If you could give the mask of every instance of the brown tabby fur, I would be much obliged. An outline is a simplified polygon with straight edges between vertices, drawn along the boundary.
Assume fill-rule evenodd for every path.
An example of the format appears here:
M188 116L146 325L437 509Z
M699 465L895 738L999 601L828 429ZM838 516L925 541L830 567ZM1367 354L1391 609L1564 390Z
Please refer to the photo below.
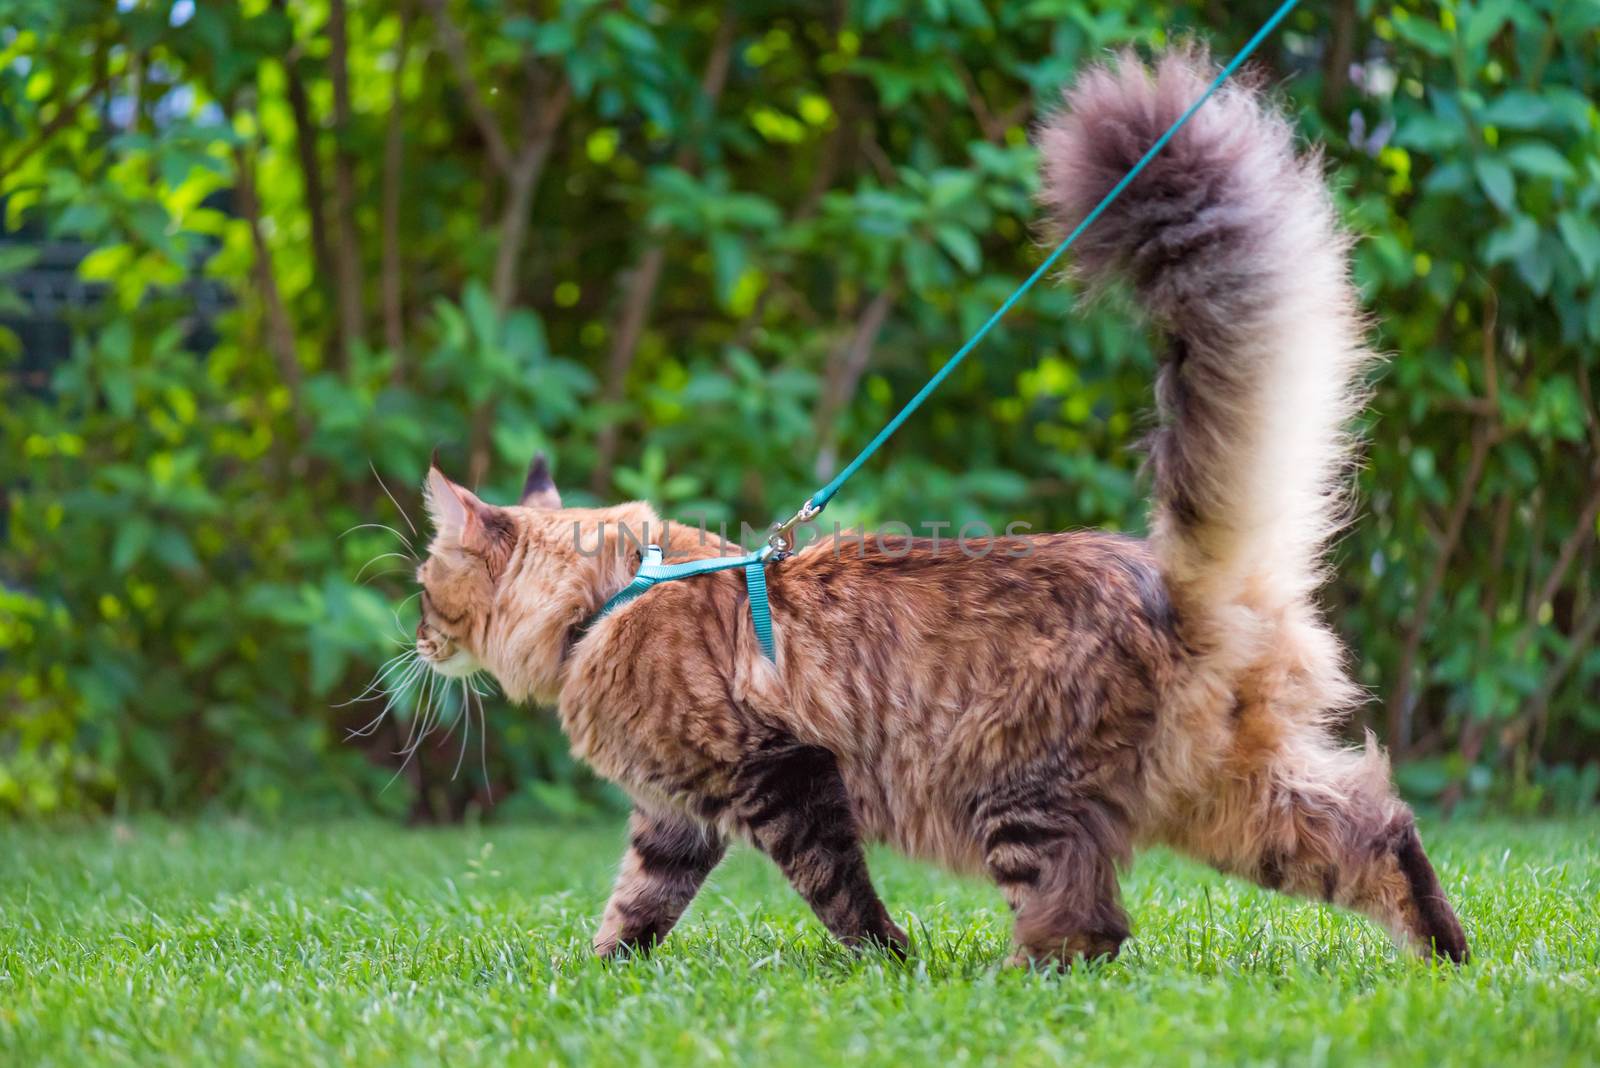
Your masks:
M603 602L630 581L640 555L618 527L659 540L664 528L646 504L566 510L540 463L518 507L492 507L432 469L427 487L437 534L419 577L426 588L417 648L441 673L491 672L511 699L555 704L575 753L634 797L630 844L594 944L603 955L647 948L669 932L734 837L770 855L837 938L905 952L909 944L873 891L861 843L876 840L958 870L988 872L1014 909L1018 961L1113 955L1129 933L1116 875L1137 845L1162 842L1261 885L1363 911L1418 951L1464 961L1467 944L1375 745L1351 752L1334 742L1329 723L1354 697L1338 644L1311 601L1350 449L1341 428L1359 400L1360 373L1370 359L1345 271L1345 250L1315 162L1296 157L1288 124L1248 86L1219 93L1084 238L1077 265L1091 280L1123 273L1172 342L1157 388L1162 419L1151 446L1155 493L1149 542L1085 531L943 546L887 538L818 545L767 569L778 659L764 659L751 626L743 576L734 570L663 584L586 627ZM1201 90L1213 68L1199 50L1175 49L1150 70L1128 57L1086 74L1042 133L1047 202L1064 225L1078 219ZM666 534L669 558L711 555L693 530Z

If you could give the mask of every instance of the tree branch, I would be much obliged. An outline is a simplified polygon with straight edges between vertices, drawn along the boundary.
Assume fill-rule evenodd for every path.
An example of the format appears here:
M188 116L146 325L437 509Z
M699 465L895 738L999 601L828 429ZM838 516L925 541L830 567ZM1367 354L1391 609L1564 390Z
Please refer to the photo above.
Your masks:
M1600 601L1595 601L1569 636L1567 649L1557 663L1549 669L1532 697L1524 714L1508 732L1508 740L1514 745L1532 729L1531 753L1536 754L1542 747L1547 728L1549 703L1574 666L1584 654L1600 629Z
M615 405L622 399L630 371L652 307L664 264L665 248L659 239L642 252L634 268L627 274L607 364L607 373L601 397L602 405ZM730 10L719 23L700 82L700 106L711 116L726 84L736 32L736 22ZM618 429L615 420L608 420L601 428L597 440L597 459L591 475L591 490L602 495L609 486L611 469L618 445ZM691 172L695 169L697 152L694 142L680 145L673 162L680 169Z
M828 363L823 390L814 418L814 436L819 446L814 468L815 477L822 480L832 475L837 456L834 426L839 413L847 405L868 365L878 338L897 297L897 288L892 282L872 298L857 321L847 343L835 351Z
M954 68L962 84L972 115L985 139L995 145L1004 145L1007 130L1021 115L1025 115L1029 106L1027 100L999 115L990 108L975 78L963 63L955 62Z
M296 149L301 172L304 200L309 222L313 255L318 281L325 286L334 276L334 265L326 228L325 195L319 149L319 131L313 119L301 69L302 49L298 44L292 42L283 60L287 97L296 132ZM289 16L286 0L273 0L273 8L287 20Z
M625 392L625 386L659 281L665 258L665 247L658 242L647 249L627 276L623 296L608 358L605 384L601 396L602 407L609 407L618 403ZM617 421L609 418L602 425L597 438L597 460L591 476L591 489L598 494L604 493L611 481L610 469L615 457L618 441Z
M351 105L349 92L346 0L330 0L328 27L330 47L329 75L332 86L334 120L335 210L339 239L334 249L337 305L342 357L347 367L357 343L363 335L363 278L360 235L356 224L355 155L351 142Z
M1538 625L1538 614L1543 605L1553 600L1578 553L1593 537L1597 518L1600 518L1600 464L1593 470L1596 481L1594 490L1582 508L1578 522L1563 541L1552 569L1536 594L1529 597L1524 613L1524 624L1515 649L1515 655L1519 660L1526 650Z
M0 176L10 175L24 163L28 158L45 145L58 133L73 121L79 111L97 94L106 88L114 76L108 72L103 74L75 97L59 106L53 116L19 152L0 169Z
M1323 71L1322 101L1324 109L1331 113L1339 113L1350 83L1349 72L1354 56L1356 17L1356 0L1336 0Z
M458 26L449 15L445 0L428 0L442 47L451 64L460 87L468 110L484 141L492 163L503 176L509 177L514 167L514 161L504 136L493 114L488 108L473 73L464 38Z
M502 314L509 309L516 292L517 274L533 199L557 131L571 100L571 85L564 79L546 96L542 106L528 109L524 125L524 140L507 178L507 194L499 226L499 237L492 284L494 304Z
M391 100L386 127L381 197L381 282L385 343L393 359L392 376L396 382L403 380L405 371L405 331L400 230L401 201L404 158L404 84L413 20L411 4L403 2L399 5L400 27L391 84Z
M1600 459L1600 411L1596 405L1586 367L1578 366L1577 375L1580 395L1584 402L1586 429L1592 450Z
M1408 726L1413 674L1423 635L1449 563L1459 542L1466 518L1483 472L1488 454L1495 437L1488 423L1480 422L1473 430L1468 467L1451 510L1442 542L1432 568L1416 602L1414 614L1405 636L1395 682L1386 707L1386 742L1391 754L1403 755L1408 739Z
M260 205L256 193L255 168L253 156L241 145L234 148L236 171L235 191L238 209L249 229L254 253L253 266L256 287L264 308L267 345L278 367L280 377L290 392L296 424L302 435L309 435L310 429L301 400L301 370L297 355L293 327L277 283L270 247L262 225Z

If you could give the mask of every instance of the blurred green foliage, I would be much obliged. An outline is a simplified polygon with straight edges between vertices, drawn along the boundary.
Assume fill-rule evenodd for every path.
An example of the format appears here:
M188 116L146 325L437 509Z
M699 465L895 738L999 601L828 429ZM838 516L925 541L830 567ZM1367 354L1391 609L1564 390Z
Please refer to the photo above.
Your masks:
M341 706L408 633L409 565L399 539L416 539L377 476L413 516L429 449L441 441L454 471L506 500L532 450L550 451L569 502L645 495L669 513L760 524L789 511L883 422L1038 261L1029 124L1080 66L1110 49L1198 32L1231 54L1272 5L857 0L830 5L570 0L245 0L0 0L0 317L16 326L28 314L17 285L40 247L81 242L77 276L100 296L72 313L70 352L28 352L3 328L5 536L0 575L0 813L216 805L262 812L367 809L449 819L495 794L502 814L570 814L604 802L545 717L491 705L485 765L451 779L456 752L426 748L389 789L408 709L367 738L345 739L374 709ZM1390 742L1408 792L1447 803L1566 807L1591 801L1600 779L1600 591L1595 574L1600 448L1594 377L1600 358L1600 5L1579 0L1417 3L1306 2L1259 61L1325 153L1358 244L1355 269L1393 363L1376 383L1361 515L1342 544L1327 598L1375 700L1356 717ZM1141 527L1137 440L1147 421L1153 350L1127 306L1082 307L1060 287L1029 298L829 510L842 523L896 519ZM195 285L221 286L230 302L212 321L196 313Z

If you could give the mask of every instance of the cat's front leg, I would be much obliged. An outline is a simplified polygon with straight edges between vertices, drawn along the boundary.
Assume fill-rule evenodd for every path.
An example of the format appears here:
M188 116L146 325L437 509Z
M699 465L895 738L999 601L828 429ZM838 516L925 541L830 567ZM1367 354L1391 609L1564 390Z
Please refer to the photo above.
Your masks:
M764 742L750 754L734 775L732 815L746 829L755 845L773 859L831 933L848 945L877 944L902 957L910 946L906 934L894 924L872 885L854 812L834 753L781 736Z
M725 851L725 842L717 832L677 813L649 811L640 807L631 816L629 846L623 858L618 880L606 907L592 946L598 955L607 956L647 951L667 936Z

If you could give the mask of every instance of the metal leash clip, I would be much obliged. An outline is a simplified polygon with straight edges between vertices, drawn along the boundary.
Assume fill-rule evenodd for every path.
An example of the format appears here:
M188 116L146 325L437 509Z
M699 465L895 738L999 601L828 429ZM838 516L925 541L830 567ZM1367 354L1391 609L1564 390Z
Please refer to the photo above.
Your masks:
M786 521L773 525L767 542L772 550L769 559L776 562L792 555L796 547L795 529L802 524L809 522L821 513L822 509L814 504L813 499L809 498L799 510Z

